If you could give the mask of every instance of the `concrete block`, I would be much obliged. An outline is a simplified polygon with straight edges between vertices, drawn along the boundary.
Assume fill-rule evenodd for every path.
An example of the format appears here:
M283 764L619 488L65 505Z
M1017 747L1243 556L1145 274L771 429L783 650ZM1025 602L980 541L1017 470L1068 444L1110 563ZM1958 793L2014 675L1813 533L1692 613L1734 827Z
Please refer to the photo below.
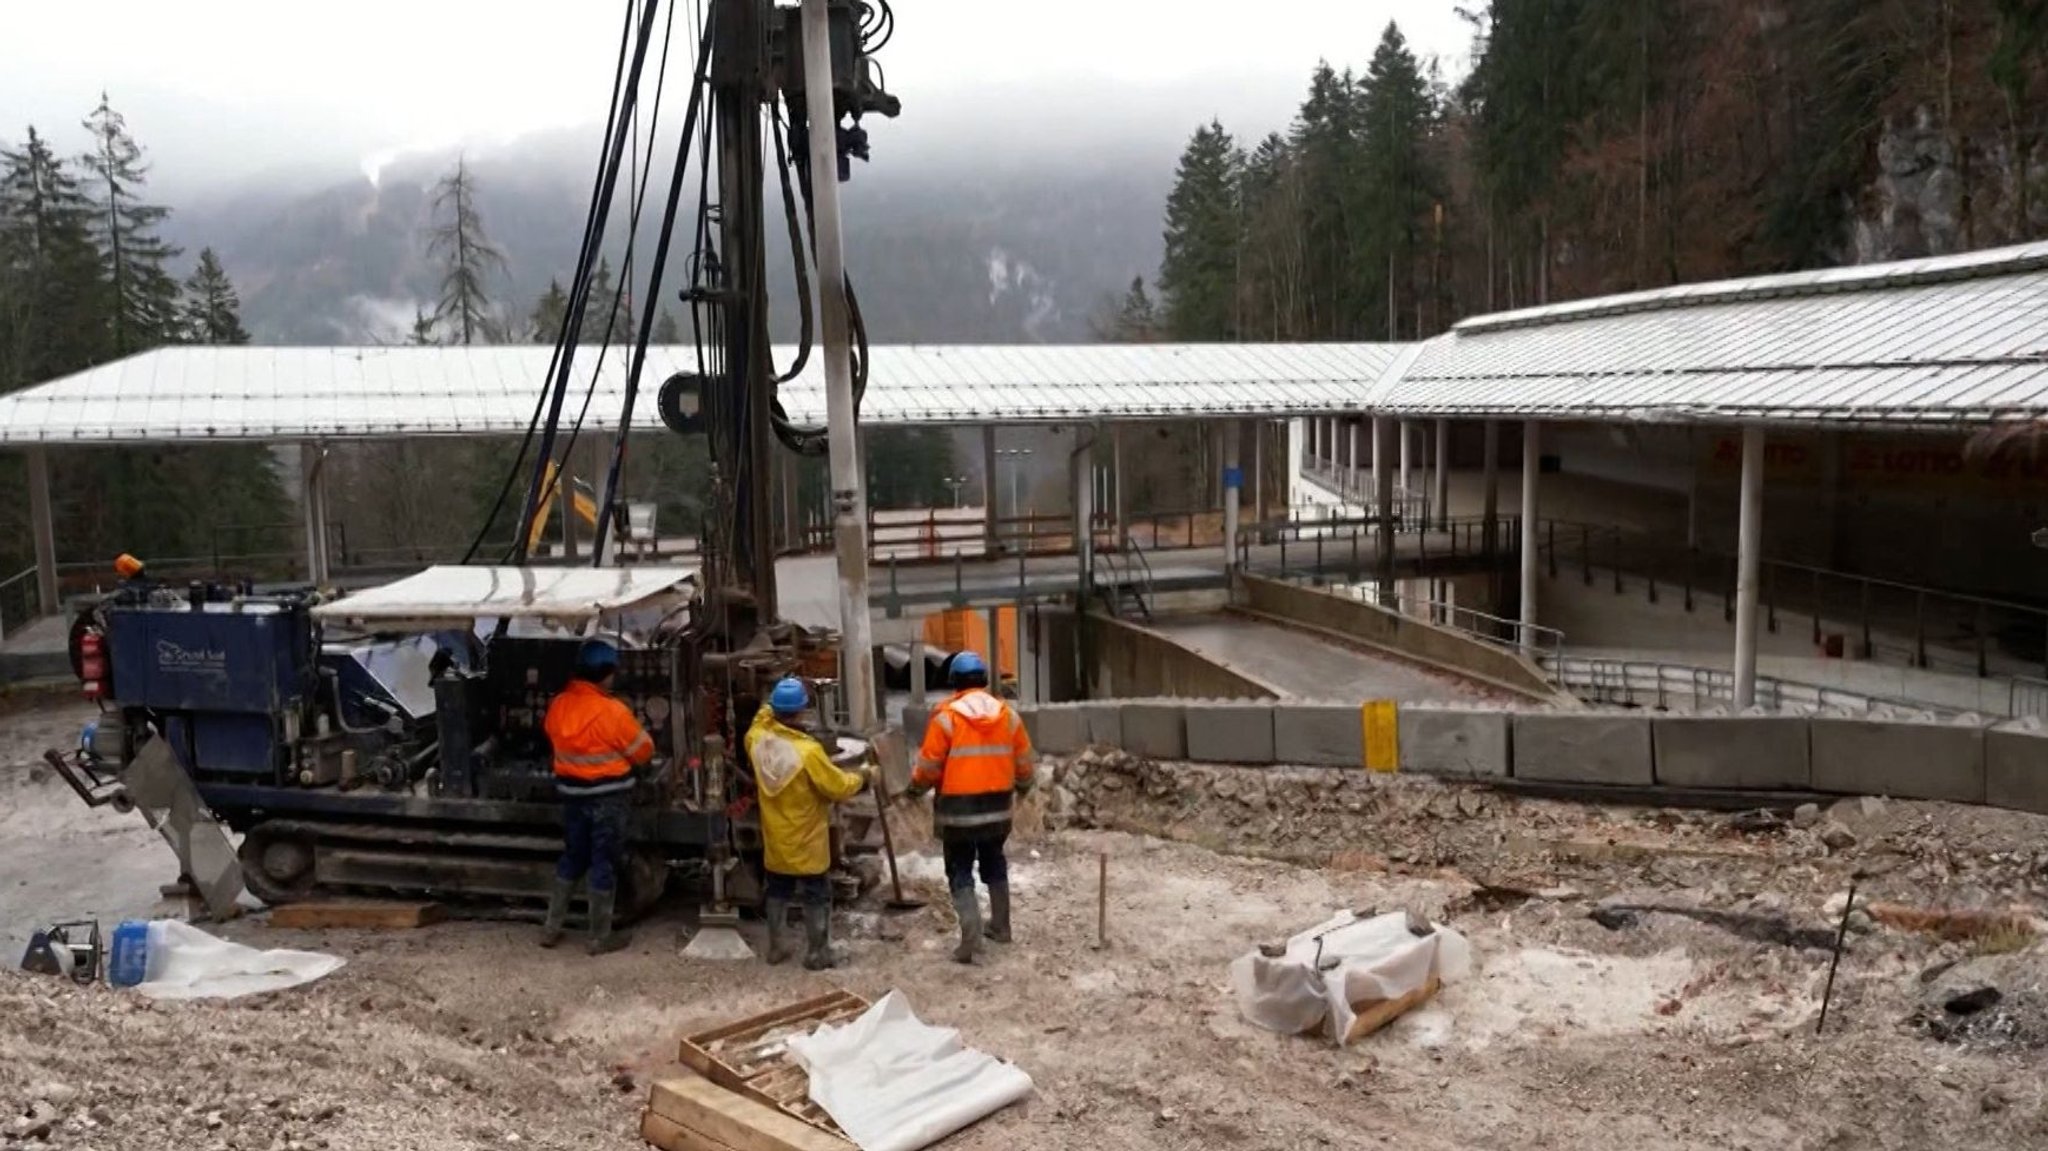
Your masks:
M1079 708L1070 706L1051 706L1037 709L1037 730L1033 735L1035 748L1042 753L1052 755L1069 755L1083 750L1088 746L1089 738L1087 719Z
M1287 765L1364 768L1363 716L1358 705L1283 702L1274 705L1274 763Z
M1653 720L1656 783L1671 787L1765 790L1806 790L1812 786L1808 719L1797 716L1661 716Z
M1114 702L1081 704L1076 709L1081 715L1084 726L1086 746L1113 749L1123 749L1122 720L1123 704Z
M1461 778L1504 778L1510 773L1509 716L1508 712L1434 708L1404 705L1398 711L1398 740L1401 771Z
M1812 785L1816 790L1853 795L1871 795L1982 804L1986 801L1986 742L1983 728L1950 724L1816 717L1811 720L1812 750Z
M1121 725L1122 748L1129 753L1154 760L1177 761L1187 759L1187 744L1183 706L1176 703L1132 702L1122 706Z
M1655 783L1651 721L1648 716L1614 714L1561 712L1516 714L1512 728L1512 774L1515 779L1580 784L1649 786Z
M1275 761L1275 706L1264 702L1220 702L1192 701L1185 705L1184 716L1188 759L1194 762L1257 765L1269 765Z
M2023 729L2000 729L1988 732L1986 738L1986 802L1991 806L2048 815L2048 732Z

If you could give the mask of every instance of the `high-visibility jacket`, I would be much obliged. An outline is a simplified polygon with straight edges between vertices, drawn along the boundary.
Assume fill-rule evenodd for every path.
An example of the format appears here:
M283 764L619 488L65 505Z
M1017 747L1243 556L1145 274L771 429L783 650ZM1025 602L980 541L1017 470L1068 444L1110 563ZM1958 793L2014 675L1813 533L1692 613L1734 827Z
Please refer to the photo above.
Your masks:
M1003 825L1012 820L1014 792L1028 790L1032 783L1034 753L1020 716L1006 703L983 688L971 688L955 693L935 710L928 724L912 780L915 787L935 789L934 827L962 829Z
M576 679L551 701L543 726L553 751L554 772L558 791L565 797L584 798L627 792L632 788L632 766L652 759L656 746L627 706L590 681Z
M830 868L829 806L852 798L862 789L863 777L835 766L817 739L777 721L769 707L761 707L745 738L745 748L754 768L764 844L764 867L771 873L796 876L824 875Z

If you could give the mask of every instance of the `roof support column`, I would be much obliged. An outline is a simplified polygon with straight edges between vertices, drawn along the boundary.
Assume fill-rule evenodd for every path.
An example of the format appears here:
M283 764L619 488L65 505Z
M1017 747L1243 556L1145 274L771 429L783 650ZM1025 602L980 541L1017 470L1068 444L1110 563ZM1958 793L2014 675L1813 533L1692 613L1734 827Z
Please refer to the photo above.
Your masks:
M1370 491L1367 498L1375 514L1385 516L1387 505L1381 500L1386 484L1387 440L1386 419L1374 415L1370 421L1372 448L1370 460Z
M328 540L328 512L326 494L326 451L324 445L308 439L300 444L302 484L302 511L307 534L307 579L316 586L326 586L330 581L330 558Z
M1497 420L1488 419L1484 422L1483 461L1483 553L1489 562L1496 556L1498 547L1498 524L1500 428Z
M1437 513L1436 517L1440 530L1449 531L1449 504L1448 467L1449 435L1449 423L1447 419L1440 418L1435 421L1434 500Z
M42 615L55 615L60 611L58 577L55 554L53 509L47 451L39 446L27 450L26 459L33 542L36 563L39 610Z
M984 549L986 557L995 558L998 554L998 521L996 431L995 425L985 425L982 429L982 456L983 500L985 517L984 528Z
M1533 656L1537 648L1535 628L1538 621L1538 551L1540 535L1538 524L1538 482L1540 470L1540 424L1532 419L1524 422L1523 465L1522 469L1520 531L1520 590L1519 617L1521 625L1521 645L1525 653Z
M1393 492L1388 484L1381 482L1381 463L1391 450L1390 435L1395 429L1395 422L1375 417L1372 422L1375 442L1374 453L1375 491L1377 536L1378 598L1383 606L1392 604L1394 596Z
M1224 495L1223 526L1226 571L1234 573L1238 566L1238 551L1237 544L1240 516L1240 494L1244 483L1239 463L1241 422L1235 419L1226 420L1223 428L1222 467Z
M1349 466L1343 480L1346 492L1357 493L1362 483L1363 474L1361 445L1365 429L1365 419L1359 418L1352 421L1349 426ZM1365 497L1360 495L1356 497L1362 504Z
M1398 462L1399 466L1398 492L1403 502L1403 511L1405 520L1406 504L1412 493L1412 460L1411 447L1413 440L1413 426L1407 421L1398 421L1399 437Z
M1128 507L1126 497L1124 461L1125 426L1120 423L1112 426L1111 494L1113 501L1114 531L1118 550L1122 551L1128 546Z
M1743 710L1753 705L1755 698L1764 455L1766 444L1762 426L1743 427L1740 493L1736 619L1736 642L1733 671L1735 708Z
M1255 522L1262 525L1266 522L1268 513L1265 483L1265 445L1271 426L1270 421L1261 419L1253 424L1254 433L1252 449L1252 485Z

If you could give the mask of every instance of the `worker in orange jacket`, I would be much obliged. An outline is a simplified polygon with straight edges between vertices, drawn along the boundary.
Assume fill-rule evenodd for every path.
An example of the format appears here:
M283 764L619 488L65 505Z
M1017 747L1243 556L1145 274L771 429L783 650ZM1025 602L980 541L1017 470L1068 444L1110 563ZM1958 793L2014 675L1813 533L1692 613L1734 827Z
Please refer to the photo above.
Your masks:
M611 644L594 639L581 646L573 679L548 707L543 727L553 750L555 783L563 802L564 850L558 861L541 946L551 948L562 942L567 912L577 884L588 877L589 952L594 955L620 950L629 943L629 934L614 931L618 863L621 854L635 767L653 760L656 747L628 706L607 692L619 666L619 653Z
M949 890L960 924L960 942L952 957L959 963L972 963L981 950L984 931L975 885L976 867L989 890L990 914L985 937L1003 944L1011 941L1011 905L1005 845L1012 826L1014 797L1028 792L1033 784L1033 751L1023 723L1015 710L988 690L989 672L980 655L965 651L954 658L950 678L954 693L930 716L909 792L914 796L935 790L934 826L941 839Z

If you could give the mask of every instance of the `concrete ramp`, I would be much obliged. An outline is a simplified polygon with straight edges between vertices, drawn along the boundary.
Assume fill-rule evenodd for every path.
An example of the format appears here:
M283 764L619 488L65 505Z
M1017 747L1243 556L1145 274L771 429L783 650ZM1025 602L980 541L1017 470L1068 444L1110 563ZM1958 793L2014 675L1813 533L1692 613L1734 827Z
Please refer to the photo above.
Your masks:
M1351 701L1386 699L1408 702L1445 702L1486 698L1484 690L1455 677L1323 639L1299 630L1232 613L1161 617L1145 626L1211 660L1264 682L1290 698Z

